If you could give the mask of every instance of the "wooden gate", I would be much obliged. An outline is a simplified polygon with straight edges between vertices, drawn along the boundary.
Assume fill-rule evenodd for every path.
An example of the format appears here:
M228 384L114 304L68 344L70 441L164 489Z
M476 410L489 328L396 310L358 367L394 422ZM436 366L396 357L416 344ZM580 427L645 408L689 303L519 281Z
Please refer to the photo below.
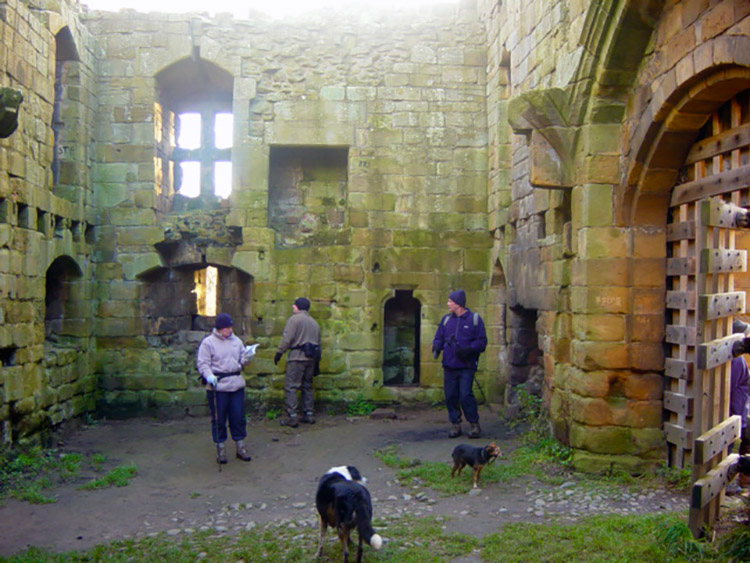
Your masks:
M727 456L728 447L740 434L740 417L729 418L729 389L732 348L743 336L731 334L734 317L745 313L745 291L735 291L736 275L747 271L747 251L736 247L738 229L746 229L750 224L748 213L740 204L747 205L747 189L750 185L748 150L750 143L750 123L742 124L743 113L747 122L748 97L745 91L718 110L704 129L704 137L693 146L686 160L685 181L674 188L671 203L671 217L667 232L668 253L667 266L667 312L665 373L667 381L664 396L664 406L668 414L664 427L669 447L669 464L680 468L692 463L693 488L691 497L690 526L697 538L718 516L723 489L733 473L737 455Z

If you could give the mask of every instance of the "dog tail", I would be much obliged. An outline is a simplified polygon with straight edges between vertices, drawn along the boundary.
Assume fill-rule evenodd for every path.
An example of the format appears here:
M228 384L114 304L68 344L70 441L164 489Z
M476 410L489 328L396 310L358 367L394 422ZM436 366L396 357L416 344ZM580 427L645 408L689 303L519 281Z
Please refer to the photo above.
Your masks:
M358 533L373 549L378 550L382 547L382 540L381 536L375 533L372 524L372 505L369 493L365 487L360 487L360 495L357 495L354 507L356 514Z

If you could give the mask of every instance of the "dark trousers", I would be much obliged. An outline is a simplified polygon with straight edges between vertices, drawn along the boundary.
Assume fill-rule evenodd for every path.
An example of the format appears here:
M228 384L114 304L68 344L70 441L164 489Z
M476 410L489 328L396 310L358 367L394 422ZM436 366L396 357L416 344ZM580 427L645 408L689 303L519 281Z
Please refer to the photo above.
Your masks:
M211 424L212 436L215 443L224 443L227 439L227 420L229 424L230 433L234 441L244 440L246 436L246 425L244 411L244 388L231 392L216 392L211 390L207 390L207 396L211 417Z
M471 423L477 423L479 419L476 399L473 394L472 387L475 371L471 369L454 369L444 368L444 387L445 399L451 423L456 424L462 420L461 409L467 421Z
M315 361L288 361L286 371L284 387L285 395L285 407L289 417L297 417L298 404L297 391L301 389L301 394L302 410L305 415L312 416L314 412L313 389L313 381L315 366Z

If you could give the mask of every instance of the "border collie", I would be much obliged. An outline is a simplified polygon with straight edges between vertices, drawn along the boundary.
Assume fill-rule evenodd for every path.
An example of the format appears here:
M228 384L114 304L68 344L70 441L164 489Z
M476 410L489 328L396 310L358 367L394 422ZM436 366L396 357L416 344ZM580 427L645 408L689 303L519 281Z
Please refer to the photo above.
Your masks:
M328 526L336 529L342 545L344 563L348 563L348 547L351 531L356 528L358 533L357 563L361 562L363 550L363 540L377 551L382 545L382 538L374 532L371 524L372 514L372 504L369 492L363 484L367 481L354 466L341 466L332 468L320 478L316 495L316 505L320 518L320 537L316 557L322 557L324 537Z

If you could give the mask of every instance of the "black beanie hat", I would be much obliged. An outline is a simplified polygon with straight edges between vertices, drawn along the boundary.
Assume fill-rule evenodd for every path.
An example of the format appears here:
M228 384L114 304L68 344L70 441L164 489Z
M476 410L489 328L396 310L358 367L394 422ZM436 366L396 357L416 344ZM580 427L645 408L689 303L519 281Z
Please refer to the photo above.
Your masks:
M226 313L221 313L216 317L215 324L215 329L221 329L233 326L233 321L230 315Z
M310 302L307 298L303 297L299 297L301 298L296 299L294 303L299 310L302 310L309 311L310 307Z
M457 305L464 307L466 306L466 295L464 290L457 290L450 293L449 298L452 301Z

